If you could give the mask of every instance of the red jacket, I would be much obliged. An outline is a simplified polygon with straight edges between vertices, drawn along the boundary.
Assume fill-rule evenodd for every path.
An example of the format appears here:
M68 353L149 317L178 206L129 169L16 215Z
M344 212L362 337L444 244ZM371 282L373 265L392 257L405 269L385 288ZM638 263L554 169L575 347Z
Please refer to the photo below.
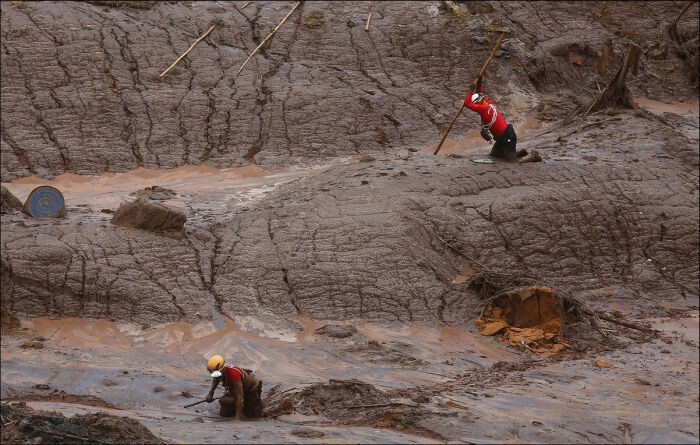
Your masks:
M496 140L501 136L509 124L503 117L501 113L497 110L495 105L486 99L485 99L479 104L473 103L471 99L473 92L470 90L465 99L464 103L466 107L480 115L483 126L487 126L491 123L495 112L496 118L489 130Z
M244 370L238 366L226 363L222 372L222 384L227 387L233 383L233 382L246 379L248 377L248 373Z

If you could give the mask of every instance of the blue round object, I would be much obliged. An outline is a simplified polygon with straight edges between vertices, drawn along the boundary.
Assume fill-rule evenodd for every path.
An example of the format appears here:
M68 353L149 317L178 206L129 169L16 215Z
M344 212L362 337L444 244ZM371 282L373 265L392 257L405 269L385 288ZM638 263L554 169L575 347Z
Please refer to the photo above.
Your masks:
M23 211L31 216L39 218L50 217L62 217L65 213L65 202L62 193L56 188L49 186L41 186L36 188L31 192L24 205Z

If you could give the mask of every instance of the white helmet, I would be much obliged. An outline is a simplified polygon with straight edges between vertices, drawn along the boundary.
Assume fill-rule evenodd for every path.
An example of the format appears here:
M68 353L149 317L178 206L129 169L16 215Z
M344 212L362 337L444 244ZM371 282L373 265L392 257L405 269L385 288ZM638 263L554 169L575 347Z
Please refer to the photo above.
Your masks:
M473 93L471 97L471 102L474 103L478 103L482 102L485 96L483 94L479 93Z

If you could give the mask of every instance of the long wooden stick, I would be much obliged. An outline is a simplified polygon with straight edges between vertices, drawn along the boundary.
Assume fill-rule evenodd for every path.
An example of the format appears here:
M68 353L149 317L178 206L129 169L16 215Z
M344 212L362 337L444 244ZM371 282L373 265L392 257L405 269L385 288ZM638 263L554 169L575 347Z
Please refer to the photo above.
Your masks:
M367 18L365 27L365 31L368 31L369 29L370 24L372 16L372 12L369 12Z
M248 57L241 66L233 78L234 80L238 76L244 67L248 62L267 41L282 25L294 11L302 2L300 1L295 4L295 5L289 12L282 20L273 30L256 48Z
M192 49L212 31L216 26L216 24L214 24L187 49L189 50L186 51L174 62L164 71L160 75L159 77L162 77L170 70L189 53Z
M464 109L465 105L463 102L462 104L454 116L447 129L436 149L433 154L436 155L440 149L444 142L453 125L462 111Z
M207 402L207 400L205 399L203 400L202 400L185 405L184 408L186 408L190 407L195 406L202 403ZM212 400L217 400L221 398L222 397L219 397Z
M483 66L474 82L472 84L473 89L475 89L477 85L478 79L482 78L488 66L493 58L499 47L506 33L502 32L500 36L489 57L486 62Z
M500 36L490 55L485 64L484 64L477 77L472 84L471 90L473 91L475 89L479 79L482 77L486 69L490 63L503 39L506 33L504 31ZM447 136L453 125L465 106L463 102L462 104L453 118L441 140L433 154L437 155Z

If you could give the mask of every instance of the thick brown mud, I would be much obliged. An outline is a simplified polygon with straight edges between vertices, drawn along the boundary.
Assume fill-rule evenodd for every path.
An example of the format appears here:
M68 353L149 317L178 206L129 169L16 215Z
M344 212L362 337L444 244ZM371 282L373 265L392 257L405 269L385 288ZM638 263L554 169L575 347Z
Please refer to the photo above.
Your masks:
M55 409L68 414L102 412L138 419L159 437L177 442L226 441L234 437L242 441L295 440L301 426L318 433L320 442L357 440L398 443L452 440L502 441L517 440L538 442L587 440L611 442L621 441L625 424L636 443L662 440L693 442L692 418L697 415L698 387L698 312L692 311L679 318L657 319L653 326L662 333L656 340L631 343L625 347L565 361L529 357L482 335L445 327L361 325L353 336L337 339L313 333L324 321L301 320L306 327L299 335L276 338L245 333L228 320L221 329L209 324L176 323L146 330L136 326L97 321L37 319L24 323L26 332L45 338L41 351L18 348L22 336L3 336L2 381L3 400L26 400L36 409ZM216 403L187 409L182 406L206 394L209 379L203 367L207 357L217 351L227 351L230 359L254 368L263 382L269 418L241 422L219 419ZM84 396L61 401L55 394L59 391ZM346 397L333 389L336 384L351 390ZM647 356L660 353L663 360L648 361ZM110 405L89 402L96 396ZM661 409L643 410L647 404Z
M291 7L284 2L59 2L13 2L2 4L2 184L18 201L3 190L1 382L4 442L67 441L225 443L697 443L699 438L699 258L698 175L697 6L672 2L305 2L234 81L235 70ZM433 151L501 30L508 34L485 76L485 87L518 134L518 148L542 154L540 163L485 162L491 147L479 136L477 115L464 109L437 157ZM214 353L254 370L263 383L266 417L240 421L218 417L218 402L183 408L205 396L210 384L204 362ZM182 233L173 236L111 223L121 204L148 197L187 216ZM586 114L585 110L616 73L630 44L641 47L640 67L626 79L634 103ZM67 201L65 218L37 220L17 211L17 206L40 184L59 188ZM214 22L217 29L164 78L158 75ZM549 289L535 300L513 289ZM22 419L30 418L52 428L37 430Z

